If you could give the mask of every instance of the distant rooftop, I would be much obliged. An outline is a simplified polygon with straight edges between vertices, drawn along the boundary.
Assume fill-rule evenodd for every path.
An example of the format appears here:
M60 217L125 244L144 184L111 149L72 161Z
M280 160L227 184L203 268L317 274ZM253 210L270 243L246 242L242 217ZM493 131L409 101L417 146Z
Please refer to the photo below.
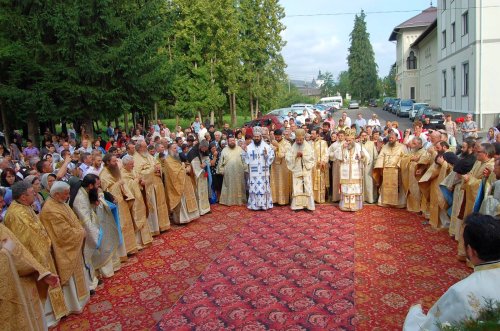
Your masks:
M390 36L389 41L396 41L398 32L402 29L408 28L419 27L427 27L435 21L437 17L437 8L431 6L423 11L419 14L402 23L395 27Z

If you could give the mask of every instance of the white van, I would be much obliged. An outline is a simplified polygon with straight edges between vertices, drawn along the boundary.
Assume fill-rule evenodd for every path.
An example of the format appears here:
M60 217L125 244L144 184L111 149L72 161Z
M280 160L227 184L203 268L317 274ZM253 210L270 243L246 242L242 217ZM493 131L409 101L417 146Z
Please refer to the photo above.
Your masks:
M325 97L320 99L319 104L323 104L337 102L341 105L343 104L343 101L342 96L335 96L331 97Z

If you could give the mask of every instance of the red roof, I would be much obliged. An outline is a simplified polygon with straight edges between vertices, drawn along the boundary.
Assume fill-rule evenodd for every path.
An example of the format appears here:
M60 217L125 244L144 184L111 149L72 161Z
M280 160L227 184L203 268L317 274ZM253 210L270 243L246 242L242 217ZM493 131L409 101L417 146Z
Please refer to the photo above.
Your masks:
M435 21L437 17L437 7L429 7L423 11L419 14L411 18L395 27L390 36L389 41L393 41L397 40L397 34L400 29L415 27L427 27Z

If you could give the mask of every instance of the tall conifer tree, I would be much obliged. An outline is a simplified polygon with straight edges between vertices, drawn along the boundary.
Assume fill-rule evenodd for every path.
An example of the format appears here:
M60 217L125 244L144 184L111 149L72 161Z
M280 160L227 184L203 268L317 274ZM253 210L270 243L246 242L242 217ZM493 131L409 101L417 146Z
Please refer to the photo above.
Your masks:
M352 97L361 99L362 101L378 95L377 88L377 66L375 62L373 49L369 39L369 34L367 30L364 10L359 15L355 15L354 27L350 35L351 46L349 47L348 64L349 69L348 70Z

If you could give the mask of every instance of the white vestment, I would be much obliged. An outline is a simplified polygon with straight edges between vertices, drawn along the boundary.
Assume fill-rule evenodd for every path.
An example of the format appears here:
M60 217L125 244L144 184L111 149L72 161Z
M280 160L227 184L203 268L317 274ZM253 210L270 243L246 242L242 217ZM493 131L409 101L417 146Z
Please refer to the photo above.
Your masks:
M270 180L270 166L273 162L275 156L274 151L268 144L261 140L260 146L256 146L253 142L248 146L246 152L243 152L242 156L244 161L248 166L249 173L248 180L249 196L247 205L249 209L258 210L262 209L265 210L273 207Z
M310 144L304 141L301 145L294 143L292 147L289 150L286 156L287 167L292 172L292 194L291 209L294 210L306 209L311 210L315 210L315 206L312 188L312 169L315 164L315 159L313 150ZM297 156L298 151L302 153L302 157Z
M485 299L491 299L495 301L500 301L500 262L496 261L494 262L476 266L473 273L466 278L450 287L446 293L432 306L427 315L422 312L422 308L420 304L411 307L406 318L403 329L405 331L422 330L439 331L437 324L460 322L468 317L476 318L480 309L485 306Z
M340 162L340 187L341 197L339 207L342 210L355 211L361 209L363 204L363 176L364 178L363 168L366 163L370 161L370 157L368 153L362 145L358 143L354 143L352 150L347 149L342 146L334 150L334 159Z

